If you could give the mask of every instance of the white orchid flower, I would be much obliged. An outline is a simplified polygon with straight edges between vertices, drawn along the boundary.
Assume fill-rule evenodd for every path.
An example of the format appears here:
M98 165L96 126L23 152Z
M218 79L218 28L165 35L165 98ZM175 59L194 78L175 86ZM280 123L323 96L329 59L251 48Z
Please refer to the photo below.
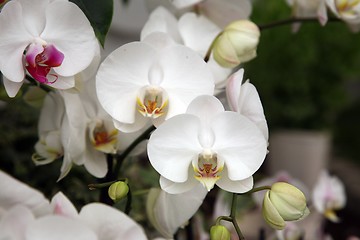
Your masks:
M84 14L76 4L66 0L36 0L32 1L24 0L13 0L5 4L0 13L0 57L0 69L4 76L4 85L9 96L14 97L23 83L26 73L30 74L36 81L60 89L66 89L74 87L75 83L73 76L88 67L95 55L99 50L99 46L93 30L89 22Z
M116 240L120 239L139 240L147 240L146 236L143 230L138 224L123 213L112 207L99 203L93 203L85 205L78 214L74 206L61 191L53 197L50 204L48 200L38 191L17 180L0 170L0 186L2 190L0 194L0 239L25 240L61 240L63 239L76 240L82 239L87 240Z
M99 100L103 107L111 116L114 120L116 127L120 130L126 132L133 132L142 128L151 120L154 125L157 126L167 119L175 115L185 112L188 105L195 97L204 94L213 94L214 88L214 82L212 76L205 63L198 55L189 48L176 44L165 33L153 33L141 42L134 42L124 45L113 52L104 60L99 69L96 80L97 93Z
M352 30L356 32L360 30L360 1L358 0L326 0L326 4L335 15L339 18L346 22Z
M197 15L194 13L186 13L179 18L179 20L168 10L160 5L150 15L141 32L141 39L145 39L150 34L156 32L161 32L169 34L173 40L190 48L198 53L203 58L205 58L206 54L212 43L212 42L221 31L222 30L206 17L202 15ZM231 72L232 69L224 68L217 64L212 55L207 63L213 75L215 82L216 89L224 88L224 83Z
M209 191L216 185L225 190L231 192L242 193L250 190L253 186L252 176L261 165L267 152L267 141L259 128L245 116L235 112L225 111L219 100L212 96L199 96L189 106L185 114L178 115L168 120L153 132L148 142L148 156L152 165L161 175L160 184L162 189L170 193L181 193L193 188L200 182Z
M249 80L242 84L244 70L240 69L229 77L227 84L226 91L228 102L231 110L235 111L245 116L255 123L263 133L266 140L268 140L268 128L267 123L261 101L258 93L254 85L249 82Z
M196 213L198 209L201 205L204 199L207 194L207 192L199 183L196 187L186 192L179 194L170 194L160 189L154 188L150 190L147 200L147 206L146 204L147 214L150 221L160 234L167 239L171 239L179 228L185 225L190 218ZM192 204L182 204L186 202L190 203Z
M343 184L339 178L335 176L330 176L328 172L325 169L320 175L318 181L313 189L312 200L315 208L318 212L323 213L325 217L334 222L340 221L338 217L334 211L342 209L346 203L346 198L345 189Z

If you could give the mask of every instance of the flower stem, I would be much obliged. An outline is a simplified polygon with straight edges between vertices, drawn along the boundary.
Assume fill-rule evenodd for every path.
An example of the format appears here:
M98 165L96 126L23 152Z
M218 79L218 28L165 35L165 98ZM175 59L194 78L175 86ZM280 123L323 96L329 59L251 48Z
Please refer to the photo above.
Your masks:
M234 193L233 192L232 201L230 217L232 218L232 222L235 229L240 240L244 240L245 239L241 231L236 219L236 207L238 194Z
M271 190L271 186L260 186L262 187L258 187L254 188L251 190L245 193L246 194L251 194L259 191L266 190Z
M204 61L207 62L208 62L211 55L212 50L216 41L220 36L223 32L223 31L219 33L214 39L208 49L204 58Z
M262 25L258 25L259 29L261 30L270 29L276 27L285 25L293 23L304 22L317 22L319 21L317 17L316 19L315 17L313 18L293 18L285 19ZM341 21L340 19L336 18L330 18L329 17L328 22L332 21L333 22L337 22Z
M117 159L114 169L114 173L116 176L119 172L123 161L137 145L146 139L149 139L151 132L155 130L155 126L151 126L146 130L137 138L123 151L120 155L116 155L116 159Z

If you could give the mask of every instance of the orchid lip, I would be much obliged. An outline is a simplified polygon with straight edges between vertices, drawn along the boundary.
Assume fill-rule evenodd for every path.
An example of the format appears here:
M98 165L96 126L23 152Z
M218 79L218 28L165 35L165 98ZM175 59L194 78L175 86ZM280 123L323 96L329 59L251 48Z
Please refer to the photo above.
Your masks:
M137 96L137 101L138 111L145 117L157 118L165 114L168 103L168 99L166 93L164 92L162 88L155 86L147 86L141 89L140 88L140 93L138 97Z
M103 123L98 123L90 134L91 141L95 149L107 153L112 153L116 152L115 147L117 140L118 130L116 129L111 130L111 131L107 130Z
M44 45L37 43L33 43L28 46L26 50L25 57L25 68L34 79L40 83L49 84L56 82L58 78L58 75L54 73L50 73L53 67L59 67L62 63L64 59L64 54L57 49L54 45L50 44Z
M219 163L217 158L217 154L212 152L209 150L204 150L193 163L194 173L195 171L195 176L193 176L205 186L209 192L212 188L213 188L215 184L220 178L220 174L223 170L223 166Z

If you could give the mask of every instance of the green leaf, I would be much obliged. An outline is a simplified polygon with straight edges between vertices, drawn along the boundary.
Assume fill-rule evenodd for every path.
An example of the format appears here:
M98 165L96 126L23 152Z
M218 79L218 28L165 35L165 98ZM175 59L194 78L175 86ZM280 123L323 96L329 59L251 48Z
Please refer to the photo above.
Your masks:
M79 6L80 8L85 14L89 20L100 43L104 48L105 39L109 29L112 20L113 12L113 0L69 0Z

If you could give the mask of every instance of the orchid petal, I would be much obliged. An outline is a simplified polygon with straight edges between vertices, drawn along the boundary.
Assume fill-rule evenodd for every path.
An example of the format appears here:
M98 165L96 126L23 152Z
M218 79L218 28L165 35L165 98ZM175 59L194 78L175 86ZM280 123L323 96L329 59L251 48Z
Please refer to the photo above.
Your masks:
M87 171L94 176L98 178L103 178L106 174L108 170L107 162L106 159L106 155L102 152L98 151L91 146L88 145L84 157L85 158L84 165Z
M25 206L32 210L33 213L37 216L39 216L49 212L50 211L49 202L42 193L37 190L30 187L7 174L0 170L0 187L1 191L0 198L0 208L8 209L15 205L20 204Z
M180 183L171 181L167 179L162 176L160 176L160 183L161 189L170 194L180 194L188 191L192 189L198 185L199 184L199 180L198 182L195 177L191 177L192 174L194 174L194 172L190 166L189 171L190 169L189 174L190 176L187 181L183 182Z
M218 99L212 96L208 95L204 95L196 98L191 102L186 112L186 113L191 114L196 116L200 119L201 123L201 132L199 135L199 142L203 148L211 148L214 142L215 138L214 134L210 127L211 120L218 114L225 111L221 103Z
M146 126L149 126L150 124L149 118L147 118L143 116L137 111L135 114L135 119L134 123L130 124L123 123L113 119L114 125L117 129L126 133L130 133L138 131L142 129Z
M53 196L50 203L53 209L53 212L54 214L73 218L78 216L78 213L75 207L72 203L62 192L58 192L57 194Z
M185 8L196 4L204 0L171 0L172 4L176 7L180 9L181 8Z
M243 180L248 178L256 172L263 162L267 153L267 142L258 127L247 118L235 112L224 112L213 119L212 128L216 137L216 140L212 149L217 153L218 158L221 158L225 163L231 180Z
M261 101L258 93L254 85L250 83L247 81L242 85L240 95L238 101L238 112L247 117L258 126L261 131L262 131L264 136L267 141L268 139L268 129Z
M113 240L118 239L141 240L146 240L147 239L141 227L134 221L122 212L115 209L109 206L99 203L92 203L87 205L82 208L79 214L80 218L97 234L99 240Z
M221 31L221 29L208 19L202 15L197 15L194 13L185 13L179 20L178 27L182 38L184 42L184 45L194 50L200 54L204 58L211 44L216 37Z
M198 141L198 134L200 122L198 118L193 115L179 115L166 121L153 132L149 140L147 149L150 162L155 169L164 177L174 182L185 182L188 178L188 170L193 158L197 158L202 149Z
M210 95L203 95L194 99L191 103L187 109L186 113L194 115L198 117L203 123L210 122L214 117L220 113L224 112L224 108L220 101L217 98Z
M62 120L65 110L63 99L59 93L57 92L51 92L45 97L44 101L43 106L41 110L38 125L38 130L40 136L41 134L56 130L60 130ZM51 120L49 120L49 116L51 116Z
M49 84L48 85L52 87L57 89L64 90L69 89L75 87L75 80L74 76L64 77L65 76L60 76L55 73L54 69L52 69L49 74L53 74L57 76L57 80L56 81Z
M0 18L0 56L2 56L0 59L0 70L7 79L14 82L22 82L25 76L25 72L23 64L23 53L28 45L32 40L33 37L29 34L25 28L22 13L23 13L22 8L19 2L15 1L10 1L5 5L1 11Z
M92 28L88 20L85 15L78 6L71 2L65 1L54 1L46 7L46 25L41 35L42 38L50 43L55 45L57 49L65 55L64 59L60 67L53 68L57 73L64 76L72 76L88 67L92 61L99 46Z
M112 52L103 62L100 67L96 77L96 85L98 98L104 109L117 121L128 124L132 124L135 122L136 104L136 100L138 89L149 84L148 79L148 72L153 62L156 55L155 49L145 43L134 42L132 43L126 44Z
M141 41L150 34L156 32L161 32L169 34L176 42L181 43L182 41L179 33L177 29L177 20L173 14L165 8L161 6L159 6L151 13L141 32L140 37Z
M247 192L253 188L253 177L251 176L242 180L235 181L231 180L228 176L227 168L225 167L223 170L223 171L220 178L216 183L219 187L226 191L234 193L243 193Z
M231 74L232 70L231 68L225 68L221 66L217 63L213 57L213 55L211 55L209 60L207 63L208 66L214 77L215 82L215 86L216 90L214 91L220 91L222 92L226 85L228 76Z
M25 239L25 231L27 227L31 222L35 220L35 218L31 211L29 209L22 205L16 205L8 210L0 219L0 228L1 230L0 235L0 239L22 240Z
M165 48L177 45L179 43L176 43L174 39L168 34L163 32L152 32L154 33L150 33L141 41L144 43L146 43L150 45L157 50L160 51Z
M319 5L317 12L318 17L319 21L322 26L325 26L328 20L327 10L325 1L323 0L322 0Z
M19 82L14 82L8 79L4 76L3 77L3 81L4 87L9 97L15 97L18 92L23 84L23 81Z
M163 67L163 72L164 78L161 85L166 91L169 97L169 102L167 119L182 112L176 110L178 105L174 105L172 101L174 99L181 99L183 106L187 107L194 98L200 95L212 95L214 91L214 79L205 62L194 52L192 50L182 46L174 46L174 47L167 49L161 55L159 59L159 65Z
M156 228L164 237L168 238L172 238L175 232L189 220L196 212L202 203L204 199L207 194L207 191L199 182L195 187L188 191L181 194L170 194L164 191L159 191L156 189L151 189L148 197L147 208L148 215L151 216L152 221ZM190 203L192 204L184 204L184 202Z
M229 105L231 110L236 111L238 111L239 107L238 105L239 103L239 98L241 90L241 86L243 78L244 73L244 69L240 68L242 69L240 69L229 77L228 82L226 88L226 92Z
M252 9L252 5L250 0L225 0L221 1L215 0L207 0L200 4L200 12L207 17L217 24L221 28L223 28L233 21L241 19L246 19L250 16Z
M46 7L50 2L50 0L36 0L32 1L22 0L17 0L21 5L23 10L22 17L27 30L32 36L40 36L40 35L43 30L45 26L46 20L45 15L46 11Z
M52 240L61 240L65 239L70 240L96 240L98 239L96 235L89 227L85 225L81 222L77 220L56 215L49 215L36 220L29 225L26 232L26 240L48 240L49 238Z

